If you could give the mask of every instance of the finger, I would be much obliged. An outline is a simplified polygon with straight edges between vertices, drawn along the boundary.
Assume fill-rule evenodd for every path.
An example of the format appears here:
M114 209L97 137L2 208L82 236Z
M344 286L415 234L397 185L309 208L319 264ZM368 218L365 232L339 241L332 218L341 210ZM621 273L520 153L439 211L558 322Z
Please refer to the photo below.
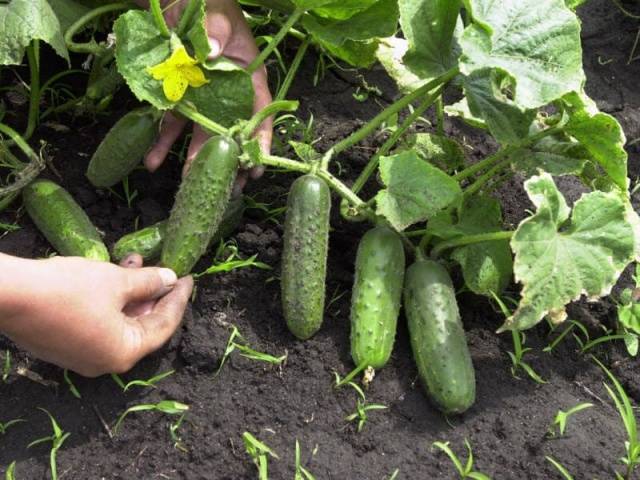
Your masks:
M209 38L210 51L208 55L208 59L214 59L222 55L232 37L233 31L231 23L228 16L224 11L215 9L214 5L208 9L206 25Z
M176 274L170 269L165 268L147 267L148 268L127 269L123 272L125 275L124 279L125 285L124 297L125 305L133 303L158 299L172 290L176 284L177 280Z
M145 166L149 171L153 172L161 166L177 138L180 136L188 120L181 117L177 117L169 112L164 115L161 125L158 139L147 154L144 162Z
M136 253L130 253L125 256L120 262L120 266L127 268L141 268L143 264L143 260L142 256Z
M272 102L272 96L269 89L266 71L264 68L259 68L252 77L255 92L254 107L254 112L259 111L268 105ZM263 153L269 154L271 150L273 131L273 117L269 117L258 127L254 133L255 138L257 138L260 147ZM252 179L256 179L262 176L264 172L264 167L259 166L250 170L249 174Z
M190 297L193 287L193 279L190 277L184 277L178 281L172 291L158 301L155 307L151 313L138 317L137 322L143 333L142 340L139 345L139 350L136 356L140 358L160 348L172 335L181 323L185 309Z
M193 131L192 138L188 150L187 156L185 160L185 164L183 168L182 175L184 179L193 161L201 149L204 144L211 136L199 126L195 124Z
M242 194L243 190L247 183L248 179L248 172L245 170L239 170L233 187L232 194L232 198L237 198Z

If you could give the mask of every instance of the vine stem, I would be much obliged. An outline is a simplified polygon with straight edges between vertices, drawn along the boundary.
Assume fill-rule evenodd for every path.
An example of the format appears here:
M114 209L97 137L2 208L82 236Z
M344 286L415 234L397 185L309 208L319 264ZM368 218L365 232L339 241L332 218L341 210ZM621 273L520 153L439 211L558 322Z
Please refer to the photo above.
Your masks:
M23 136L27 140L31 137L39 120L39 107L41 95L40 80L40 55L39 40L33 40L27 48L27 56L30 73L30 97L28 119L26 130Z
M356 194L359 193L376 169L379 163L380 158L388 153L395 145L399 139L424 112L433 104L435 100L441 94L443 87L440 87L437 91L427 97L402 123L393 133L370 160L354 183L352 189Z
M174 106L174 110L200 125L202 127L210 132L226 136L229 136L230 132L228 129L210 119L196 110L193 106L181 102Z
M19 135L15 130L4 124L0 123L0 132L8 136L13 142L28 158L30 163L24 165L15 175L15 180L13 184L0 188L0 197L5 197L8 195L13 194L19 191L36 177L44 167L44 161L39 155L35 153L22 136Z
M434 247L431 253L432 257L436 258L440 256L444 250L472 244L492 241L507 240L512 238L515 232L513 231L500 231L498 232L493 232L481 234L464 236L441 242Z
M162 35L166 38L171 38L171 33L164 18L162 9L160 4L160 0L150 0L150 8L155 22Z
M120 2L104 5L92 10L81 17L68 28L64 35L64 39L68 49L73 52L80 53L85 53L99 55L103 52L105 47L101 46L93 39L89 42L80 44L73 41L73 37L81 30L85 27L87 23L100 16L107 13L120 10L124 10L137 7L132 2Z
M285 100L288 92L309 46L311 41L310 37L305 37L298 49L282 84L276 96L275 100Z
M508 157L502 160L496 164L489 170L481 176L464 191L464 197L467 198L472 195L476 193L490 180L496 175L509 166L512 160Z
M193 16L196 12L199 2L196 0L189 0L188 3L181 16L176 30L178 36L182 36L185 32ZM165 10L169 8L171 5L167 7L166 6Z
M300 18L304 14L306 10L302 8L296 8L271 41L251 63L247 68L248 73L253 73L257 68L261 66L268 57L271 54L293 26Z
M396 114L416 100L436 88L447 83L459 73L458 67L454 67L447 72L398 100L384 110L361 128L334 146L331 150L334 154L340 153L358 143L371 134L385 121L391 116Z
M268 118L282 111L291 112L296 111L299 106L299 102L294 100L276 100L271 103L259 111L243 126L241 135L244 137L248 137L252 135L255 130Z

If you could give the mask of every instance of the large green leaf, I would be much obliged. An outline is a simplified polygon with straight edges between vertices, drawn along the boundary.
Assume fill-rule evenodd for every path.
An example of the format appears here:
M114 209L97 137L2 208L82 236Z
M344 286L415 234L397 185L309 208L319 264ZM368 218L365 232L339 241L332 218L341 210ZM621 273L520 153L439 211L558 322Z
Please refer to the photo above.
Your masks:
M508 97L507 93L513 86L512 80L502 69L482 69L473 72L464 79L464 89L471 114L483 119L487 127L501 145L516 144L528 136L531 125L536 116L536 110L524 110L517 105Z
M580 40L580 24L575 14L565 5L563 0L504 0L500 2L493 0L465 0L465 4L473 19L473 23L466 28L459 41L463 51L460 61L461 71L468 75L482 68L501 68L515 79L514 102L522 108L528 109L541 107L569 92L580 89L585 79L582 67L582 52Z
M335 0L327 5L322 7L316 8L312 11L317 14L324 17L339 20L345 20L368 8L380 0Z
M60 23L62 34L78 19L90 11L90 8L74 0L48 0L49 3L56 15Z
M544 138L529 147L520 149L513 154L514 164L517 169L529 176L537 175L540 169L554 176L571 175L580 175L586 165L590 160L590 156L583 146L564 135L557 135Z
M608 294L622 271L634 258L636 241L634 229L629 217L624 199L616 193L594 192L584 195L575 204L572 212L550 176L546 173L526 181L525 187L531 200L536 207L536 212L520 224L511 242L515 257L514 269L516 280L524 285L518 308L500 329L524 329L532 327L548 315L559 321L565 318L565 305L583 295L593 299Z
M387 219L393 227L400 231L413 224L429 219L458 199L461 191L457 182L441 170L424 161L414 151L408 151L380 159L380 174L386 188L378 192L376 197L377 213Z
M402 140L394 152L395 153L408 150L412 150L421 158L435 166L447 172L452 172L464 166L465 162L465 156L461 145L451 138L433 133L420 132L406 135Z
M398 0L400 11L400 23L405 37L408 41L410 48L404 58L405 65L418 76L425 79L437 77L456 65L458 52L454 47L454 33L461 5L461 0Z
M26 47L34 40L41 40L51 45L57 54L69 62L69 57L62 33L60 23L54 11L46 0L13 0L7 4L0 4L0 65L19 65L22 61Z
M207 32L206 21L206 5L204 0L197 0L199 5L194 16L191 21L191 25L187 33L187 36L194 50L195 56L199 62L203 63L206 62L211 49Z
M456 248L451 251L450 256L461 266L465 282L468 288L475 293L490 296L494 293L498 293L508 286L512 275L512 257L508 239L476 243ZM498 232L503 230L503 223L500 203L491 197L481 196L476 196L468 199L462 206L460 216L456 222L449 214L440 214L428 223L428 232L442 240L449 240L464 236Z
M170 41L161 36L154 23L150 13L143 11L129 11L121 16L114 24L114 31L117 37L116 48L116 58L118 69L137 98L150 103L157 108L162 110L171 109L175 105L165 97L162 88L162 83L154 79L147 71L147 67L155 66L168 58L171 52ZM181 101L192 103L200 113L219 123L230 127L237 119L248 118L251 114L253 106L253 88L250 76L247 72L225 60L221 59L212 64L206 64L205 75L209 83L199 88L189 88Z
M336 45L332 43L322 41L322 39L316 38L319 44L327 50L331 55L344 61L356 67L363 68L369 68L376 60L376 53L378 45L377 40L360 41L346 40L342 45Z
M389 37L379 40L376 56L389 75L396 83L400 91L406 94L415 90L428 81L419 77L405 66L402 60L408 49L408 43L406 39L397 37Z

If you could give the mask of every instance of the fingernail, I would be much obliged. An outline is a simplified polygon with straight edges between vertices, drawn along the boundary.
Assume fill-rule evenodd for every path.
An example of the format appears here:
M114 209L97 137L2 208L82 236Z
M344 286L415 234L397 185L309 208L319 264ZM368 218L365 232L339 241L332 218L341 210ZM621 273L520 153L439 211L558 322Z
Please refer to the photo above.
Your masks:
M209 37L209 41L210 51L208 55L208 59L214 59L218 57L221 53L221 46L219 41L214 38Z
M165 268L159 268L159 274L163 282L166 287L172 287L176 284L177 280L177 276L173 270Z

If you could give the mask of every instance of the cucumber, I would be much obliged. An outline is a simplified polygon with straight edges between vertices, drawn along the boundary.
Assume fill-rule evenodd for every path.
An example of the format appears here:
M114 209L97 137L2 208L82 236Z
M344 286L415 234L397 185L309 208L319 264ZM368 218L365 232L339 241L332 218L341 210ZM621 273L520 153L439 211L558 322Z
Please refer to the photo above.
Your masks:
M474 403L476 386L474 369L466 341L451 279L446 269L438 263L430 260L418 260L407 270L405 279L404 304L409 330L411 344L420 377L429 395L437 406L447 414L464 412Z
M305 175L300 177L292 184L288 198L285 222L282 261L281 293L284 316L289 329L299 339L308 339L318 331L323 321L325 294L325 285L331 200L329 188L323 180L313 175Z
M380 226L368 231L360 241L356 258L355 279L352 293L351 316L351 355L356 366L366 365L375 369L382 368L388 361L392 352L401 300L405 266L405 258L403 244L398 235L388 227Z
M86 172L86 176L94 186L102 188L111 187L122 180L135 169L154 142L158 132L160 116L157 111L151 107L144 107L130 112L123 116L109 131L98 147L91 159Z
M205 143L193 161L186 176L183 180L179 190L166 227L166 237L161 254L161 264L174 270L179 277L189 274L193 267L207 249L212 237L218 229L230 197L238 168L240 151L238 146L232 139L220 136L214 136Z
M65 189L51 181L42 179L34 181L24 188L22 193L24 204L29 215L38 228L57 251L63 256L79 256L102 261L109 261L109 253L101 238L99 233L86 214Z
M115 261L120 261L128 254L133 253L137 253L141 255L145 261L151 261L156 259L160 256L164 239L166 234L166 226L168 219L124 236L115 243L112 254ZM210 244L214 244L227 237L233 233L242 219L245 208L245 204L244 197L241 196L230 201L225 211L218 229L211 240Z

